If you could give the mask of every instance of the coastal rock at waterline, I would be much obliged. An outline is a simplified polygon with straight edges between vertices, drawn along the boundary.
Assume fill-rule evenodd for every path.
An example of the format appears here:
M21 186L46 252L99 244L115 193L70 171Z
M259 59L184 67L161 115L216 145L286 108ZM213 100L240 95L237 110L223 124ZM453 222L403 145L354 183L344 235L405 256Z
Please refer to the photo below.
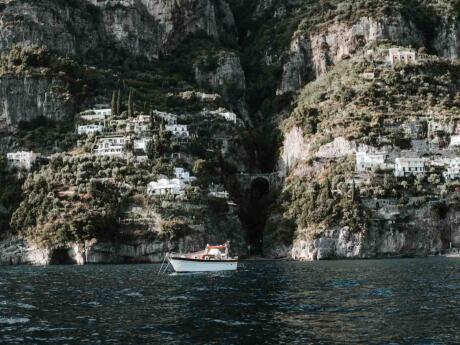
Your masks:
M176 242L162 241L138 241L130 243L120 243L104 242L95 240L87 241L81 244L71 243L64 247L49 249L51 248L42 248L29 243L25 239L16 238L0 241L0 265L18 264L31 265L68 264L74 264L81 265L85 264L134 263L148 263L161 262L167 252L173 251L182 252L194 252L202 249L206 243L200 239L189 237L185 237Z
M363 239L361 234L352 234L347 227L339 229L331 230L327 232L322 236L317 239L311 240L296 240L291 251L291 257L295 260L302 260L306 261L319 260L338 258L364 258L368 256L362 251L362 243Z
M34 246L28 244L25 240L18 238L13 238L8 240L0 241L0 265L17 264L27 264L44 265L49 264L51 255L51 251L48 249L41 249Z
M61 264L76 264L80 265L84 264L111 263L133 263L137 262L141 263L161 261L168 249L167 243L161 241L151 242L143 242L128 244L103 243L95 241L88 241L83 244L70 243L65 248L40 248L22 239L16 238L0 242L0 264L25 264L38 265Z
M88 243L84 251L84 263L90 264L103 263L140 263L157 262L161 261L168 250L168 246L167 243L159 241L151 242L141 242L130 244L116 244L92 241L92 243Z

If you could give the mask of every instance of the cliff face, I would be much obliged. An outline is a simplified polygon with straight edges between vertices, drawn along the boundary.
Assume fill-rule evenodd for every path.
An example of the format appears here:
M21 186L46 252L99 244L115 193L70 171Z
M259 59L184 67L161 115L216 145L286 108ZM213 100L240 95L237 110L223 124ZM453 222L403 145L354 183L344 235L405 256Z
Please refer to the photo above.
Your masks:
M297 91L308 81L312 81L325 73L340 61L348 58L364 47L383 41L389 41L396 45L420 47L430 44L424 36L422 31L409 20L400 15L380 18L364 17L352 24L346 23L336 23L329 25L324 29L318 29L318 32L312 33L298 31L294 34L291 44L289 57L283 67L283 76L278 90L278 94ZM432 43L438 55L450 60L457 59L460 51L459 40L459 20L445 18L436 31L436 37Z
M439 254L447 245L446 240L452 237L453 241L458 243L460 239L459 222L460 212L452 208L441 220L431 206L427 205L416 209L417 210L401 207L399 211L405 213L412 220L404 227L394 225L394 219L382 220L381 215L385 211L377 212L373 215L374 219L381 219L371 226L367 234L355 233L346 228L331 229L322 236L314 240L302 239L296 239L288 255L297 260L304 260L308 261L315 260L350 258L366 258L400 256L422 256Z
M202 229L202 232L173 241L163 240L109 241L99 241L95 239L81 243L68 243L62 246L53 248L38 246L21 238L12 238L0 241L0 265L10 264L23 265L76 264L80 265L87 264L152 263L162 261L167 252L193 252L203 250L207 243L223 243L228 240L232 240L232 254L243 256L247 254L238 218L234 217L224 217L218 223L210 224L226 231L215 231L217 228Z
M71 118L75 109L72 96L69 91L69 87L67 83L57 78L48 78L28 76L2 76L0 79L0 131L8 131L12 130L22 121L27 122L39 117L44 117L54 120L62 120Z
M1 17L0 52L9 51L14 45L19 44L25 46L48 46L63 55L74 55L82 56L88 52L94 50L101 42L101 33L102 29L99 24L97 12L90 12L91 7L83 2L60 2L44 0L37 1L11 1L2 5L0 12Z
M251 166L256 170L270 170L280 142L279 168L285 175L284 187L270 216L264 237L265 253L273 257L288 256L303 260L340 257L369 257L383 255L428 254L446 248L446 230L458 227L458 214L454 199L445 196L458 188L443 180L439 172L432 172L423 180L393 181L385 175L354 176L353 162L358 151L387 153L393 159L405 150L427 149L432 155L454 135L460 135L456 129L440 132L458 122L458 72L455 66L460 50L460 26L454 1L442 0L435 2L415 0L413 12L405 2L381 0L377 2L335 1L304 2L297 0L180 0L85 0L79 1L31 0L11 0L0 3L0 52L6 55L17 45L27 47L45 46L63 61L63 70L55 71L36 60L13 55L9 60L20 60L14 73L4 69L0 81L0 131L11 131L21 122L43 117L55 120L70 119L85 98L92 103L109 103L112 91L121 88L125 98L135 88L135 110L147 109L150 102L167 111L187 114L185 122L199 134L191 149L175 162L191 168L199 157L202 173L223 178L222 166L213 170L205 164L210 151L219 153L209 162L224 165L234 176L224 176L235 185L235 174ZM234 214L221 214L222 224L205 216L199 220L192 211L187 221L197 232L178 241L139 239L135 241L105 240L66 245L50 250L37 249L21 240L5 243L0 252L2 262L49 263L67 259L73 262L147 262L161 259L163 251L177 248L185 251L201 249L207 238L220 243L233 235L211 230L233 228L237 247L244 248L244 234L241 224ZM385 66L388 48L396 46L421 49L433 55L429 60L415 66ZM254 130L235 126L230 130L222 123L210 128L208 119L201 123L202 109L226 107L254 125ZM116 179L131 162L92 172L87 162L74 171L86 171L85 179L113 171L103 178ZM75 174L69 172L62 181L58 170L49 185L59 185L62 190L50 190L42 196L60 198ZM421 139L411 137L407 129L418 120L436 128ZM209 104L198 97L179 99L179 93L201 94L204 90L220 94L219 100ZM149 165L144 174L123 176L131 183L145 187L153 167ZM217 205L191 205L190 209L208 212ZM33 73L21 67L25 60L36 68L44 73ZM226 149L214 150L213 142L225 142ZM86 76L75 73L76 65L84 66ZM426 197L417 201L418 212L413 212L415 198ZM79 200L86 203L85 194L79 191ZM384 198L391 206L379 207ZM51 230L58 232L64 228L60 224ZM129 168L139 173L139 164ZM356 197L355 183L362 193ZM67 200L71 208L76 200ZM180 199L175 205L186 205ZM50 205L60 205L55 199Z
M141 56L151 60L157 58L160 53L171 50L191 33L203 32L218 40L220 27L216 17L215 3L209 0L191 0L180 2L161 0L110 0L104 1L92 0L61 2L42 0L32 2L16 0L4 4L1 9L1 18L0 51L6 51L16 44L27 46L44 45L63 55L71 55L81 57L92 57L94 62L106 55L105 49L115 46L137 56ZM225 11L227 4L223 2L217 2L219 8L223 8L223 22L231 25L232 21L231 15Z
M371 53L359 52L349 59L338 63L320 78L304 87L298 99L297 106L283 125L284 139L279 166L286 174L285 186L278 203L288 205L282 210L276 209L268 222L268 238L274 239L267 253L272 256L286 255L301 260L340 258L362 258L404 255L426 255L438 253L459 242L460 236L458 229L459 215L456 193L457 179L448 179L444 173L452 160L458 157L458 150L450 139L458 135L457 124L459 116L457 100L459 86L458 63L441 60L434 56L419 60L416 64L403 64L392 66L387 62L390 44L373 48ZM423 174L413 173L395 177L395 161L402 158L424 157L426 161ZM273 229L285 227L287 219L295 222L292 248L273 236ZM357 153L381 156L385 163L368 168L358 166ZM425 91L414 91L412 87L419 78L425 78ZM426 92L434 96L428 99Z
M192 34L196 33L218 42L222 37L229 42L235 39L234 19L227 3L223 1L200 0L174 1L159 0L57 1L48 0L30 1L14 0L0 5L0 52L7 54L14 47L20 46L29 49L43 46L56 55L71 57L80 63L101 66L110 66L114 63L123 64L139 57L149 60L159 59L160 54L168 54ZM56 78L42 77L39 72L33 77L24 77L24 73L19 73L16 78L12 72L1 80L1 92L2 104L0 112L0 128L9 129L20 121L29 120L42 116L55 120L69 119L72 111L77 111L71 105L73 95L68 93L64 98L57 94L60 88L72 89L71 85L65 85ZM244 76L237 54L227 54L213 73L207 76L197 73L198 85L222 92L227 100L230 93L227 89L227 85L235 85L237 89L244 89ZM240 111L246 113L241 94L237 103ZM81 76L76 76L68 83L81 84ZM94 97L97 90L88 90L87 98Z
M194 73L195 79L198 85L203 88L220 94L228 102L232 102L246 121L250 122L246 108L245 95L246 83L245 78L245 74L242 68L239 55L234 52L226 51L220 51L214 56L205 56L198 60L194 65Z

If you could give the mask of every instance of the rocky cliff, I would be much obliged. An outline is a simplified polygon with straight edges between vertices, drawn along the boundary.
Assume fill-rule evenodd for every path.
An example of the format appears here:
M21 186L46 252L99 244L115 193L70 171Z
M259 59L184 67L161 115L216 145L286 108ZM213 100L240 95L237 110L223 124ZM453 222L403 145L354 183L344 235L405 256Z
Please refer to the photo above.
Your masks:
M176 140L171 148L145 165L130 158L123 162L98 160L103 168L92 170L95 162L85 162L94 142L88 141L82 149L70 135L74 124L51 140L55 142L69 134L70 163L59 169L44 167L34 180L31 174L24 186L29 189L13 223L22 224L39 238L54 243L49 250L38 249L23 240L7 240L0 251L3 262L141 262L157 260L165 249L198 250L207 240L222 241L233 235L243 254L245 235L241 222L221 204L208 198L206 181L225 184L234 200L253 199L257 213L245 209L246 222L264 230L263 243L265 255L305 260L344 257L348 258L393 255L424 255L444 250L449 237L458 240L457 182L445 180L442 170L458 155L450 141L458 132L458 60L460 50L458 4L452 0L377 1L219 0L88 0L76 1L36 0L0 1L0 50L2 57L0 84L0 131L16 129L18 124L43 117L57 121L70 119L78 109L109 101L121 92L120 118L153 109L180 114L194 134L190 140ZM201 185L193 192L206 202L189 205L180 199L159 212L181 232L185 221L196 232L171 241L159 237L167 235L158 227L154 239L142 237L149 231L141 222L130 228L123 215L128 203L144 210L161 206L151 204L142 188L152 179L172 169L168 162L197 169ZM357 152L382 154L392 163L400 156L430 158L434 163L423 176L395 179L390 170L356 171ZM238 172L272 173L276 169L286 175L280 192L258 180L245 191L238 187ZM91 177L115 183L119 199L100 204L91 198ZM388 49L397 46L418 58L415 64L389 64ZM15 147L44 132L42 127L33 135L25 129L17 143L13 135L1 141ZM215 122L207 108L222 109L221 115L237 113L238 120ZM210 101L195 96L182 98L177 95L203 95L207 91L219 94ZM100 235L104 224L120 226L109 230L114 237ZM233 228L234 234L211 232L209 228ZM129 197L120 194L128 184L132 187ZM222 219L222 225L210 220L213 214ZM56 211L50 216L43 211L49 206ZM39 211L32 218L28 212L35 206ZM83 218L94 226L83 227ZM272 210L265 225L268 207ZM136 238L122 238L128 233Z
M103 61L114 46L135 55L145 57L150 60L158 58L160 53L169 51L175 47L191 33L202 32L219 40L219 30L224 30L222 25L227 25L226 29L231 30L233 20L225 2L221 1L215 2L208 0L189 0L180 2L161 0L109 0L105 1L91 0L58 2L50 0L30 1L15 0L1 4L1 18L0 51L7 51L17 44L25 46L47 46L61 54L89 58L95 61ZM219 9L219 15L215 14Z
M73 97L70 92L68 83L57 78L34 76L6 76L0 77L0 131L10 131L17 127L20 122L27 122L40 117L45 117L49 119L58 121L71 118L74 113L76 108Z
M459 22L454 18L444 18L442 24L436 28L436 38L431 42L427 42L428 38L424 36L424 32L409 19L399 15L390 17L377 18L367 17L359 18L355 23L334 23L324 28L318 29L311 33L300 30L294 34L291 44L289 57L283 67L283 74L278 94L297 91L308 81L312 81L328 71L340 61L347 59L355 53L367 46L385 41L391 42L395 45L422 47L432 44L436 52L440 56L453 61L458 58L460 52L459 35Z

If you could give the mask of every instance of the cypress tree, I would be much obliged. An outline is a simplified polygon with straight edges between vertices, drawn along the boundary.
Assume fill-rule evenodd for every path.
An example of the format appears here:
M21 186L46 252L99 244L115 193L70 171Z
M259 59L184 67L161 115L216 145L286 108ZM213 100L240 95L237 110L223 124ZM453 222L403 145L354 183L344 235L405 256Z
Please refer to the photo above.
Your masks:
M121 113L121 91L122 90L118 89L117 98L117 102L116 109L117 107L116 111L117 115L120 115Z
M114 90L112 96L111 107L112 115L118 115L117 110L117 92L115 91Z
M360 199L360 193L359 188L356 187L355 181L353 178L352 189L352 195L351 197L353 202L358 202Z
M133 95L133 90L131 89L129 94L128 103L128 117L132 117L134 116L134 112Z

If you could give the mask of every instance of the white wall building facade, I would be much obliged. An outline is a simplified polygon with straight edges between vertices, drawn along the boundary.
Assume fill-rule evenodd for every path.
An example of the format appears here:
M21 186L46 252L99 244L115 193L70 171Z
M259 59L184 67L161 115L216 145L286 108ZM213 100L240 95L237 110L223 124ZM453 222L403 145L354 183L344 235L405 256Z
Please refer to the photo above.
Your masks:
M392 67L398 63L409 64L416 63L416 54L414 51L406 50L401 50L398 48L390 48L389 51L389 61Z
M174 136L181 137L189 137L190 134L189 134L187 125L180 125L177 124L173 125L167 125L165 126L165 130L172 133Z
M7 153L7 157L8 165L11 167L22 169L30 170L33 164L36 160L38 156L37 154L31 151L21 151L19 152Z
M177 124L177 115L169 113L157 111L158 110L154 110L153 113L155 116L161 119L166 122L166 124L170 125L174 125Z
M460 135L452 135L450 139L450 145L448 146L453 147L460 147Z
M140 115L135 118L131 119L129 119L126 123L126 132L132 132L140 134L141 133L150 130L150 117L146 115Z
M176 178L174 179L168 179L164 178L157 181L150 182L147 188L147 194L157 196L166 195L180 195L184 193L186 186L184 182Z
M124 149L129 140L128 138L121 136L116 137L109 137L99 138L99 139L94 150L95 155L118 156L122 156L124 152Z
M88 135L92 134L101 133L104 131L104 126L100 125L79 125L77 129L78 136L79 135Z
M135 139L133 142L133 149L135 150L139 150L145 152L147 151L147 146L150 141L152 141L152 139L150 138L141 138L139 139Z
M404 158L400 157L395 159L395 163L394 174L397 177L403 177L411 175L425 174L426 170L427 160L423 158Z
M230 122L236 123L237 121L237 116L235 113L225 110L227 109L219 108L221 109L210 111L209 112L210 114L215 115L222 117L226 120Z
M443 173L444 177L448 180L452 180L459 179L460 177L460 158L455 158L451 160L450 161L448 165L447 170Z
M380 154L361 152L356 152L356 172L364 172L379 169L383 170L387 169L392 166L386 163L386 154Z
M112 116L112 111L109 107L105 109L95 109L87 110L81 113L81 118L91 121L103 121L107 118L111 116Z
M175 167L174 170L174 174L175 178L180 180L184 182L185 183L190 183L196 180L196 177L190 175L190 172L187 171L183 168Z

